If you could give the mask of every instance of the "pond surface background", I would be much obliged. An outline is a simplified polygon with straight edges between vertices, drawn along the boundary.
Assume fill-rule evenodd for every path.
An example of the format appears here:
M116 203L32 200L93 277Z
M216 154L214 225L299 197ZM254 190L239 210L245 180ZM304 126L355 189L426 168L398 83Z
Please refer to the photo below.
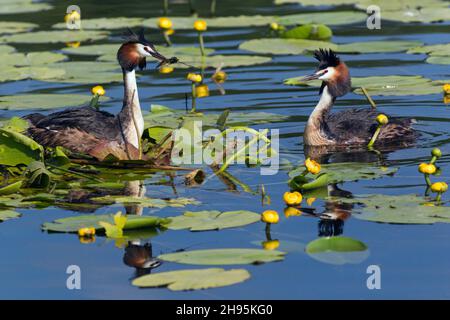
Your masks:
M77 236L69 234L50 234L41 231L41 224L55 219L79 214L73 211L56 208L21 210L23 217L0 224L0 298L119 299L315 299L450 298L450 224L418 225L400 225L380 224L352 218L345 221L343 235L360 240L368 246L370 255L360 263L339 265L327 264L314 260L304 252L304 245L318 237L318 219L304 216L287 218L282 214L284 207L282 196L287 189L287 172L282 170L275 176L260 176L259 170L233 166L229 171L254 189L263 183L272 200L270 207L281 214L280 223L272 227L272 237L280 241L279 250L288 252L284 261L255 266L240 266L250 271L252 278L244 283L222 288L191 292L172 292L166 289L139 289L130 285L135 271L122 262L124 251L99 236L94 244L81 244ZM317 64L310 56L274 56L272 62L262 65L226 69L230 79L224 84L227 94L221 97L211 84L212 96L199 101L199 110L218 113L228 108L234 111L263 111L289 116L285 122L259 125L254 128L279 128L281 133L280 149L281 157L295 163L304 160L302 137L306 119L318 100L318 89L283 86L283 79L311 73ZM424 194L423 178L417 171L417 164L428 159L431 147L440 147L444 155L438 162L444 174L438 179L449 182L450 162L450 107L443 104L441 94L423 96L375 97L380 111L392 115L413 117L419 121L417 128L423 133L417 146L389 153L385 164L400 168L394 176L342 184L341 188L356 194ZM258 248L265 237L263 224L257 223L245 227L214 232L165 231L151 240L154 255L186 248L196 249L217 248ZM449 66L425 64L425 56L402 53L341 55L354 76L397 75L420 75L433 79L449 79ZM333 42L338 43L386 39L418 40L428 44L448 42L449 24L408 24L384 22L381 30L368 30L364 23L332 27L334 33ZM144 110L149 110L150 104L158 104L184 110L184 94L190 90L185 78L186 70L178 70L168 75L158 74L151 62L138 81L141 104ZM262 210L259 196L242 192L232 193L217 179L211 179L196 189L177 186L179 196L194 197L203 203L199 206L188 206L188 210L214 209L223 211L244 209L258 212ZM112 1L104 2L79 0L76 4L81 7L83 18L127 16L147 17L162 16L162 1ZM217 14L221 16L238 15L283 15L318 10L322 8L302 8L297 5L276 6L269 0L235 1L218 1ZM236 48L244 40L267 37L269 33L267 26L246 28L210 29L205 35L206 46L225 54L243 53ZM47 83L30 80L0 84L0 95L31 92L89 93L90 86ZM0 16L1 20L34 22L40 25L40 30L49 30L52 24L62 21L67 2L57 0L53 10L31 13ZM104 85L108 95L112 99L103 105L108 112L117 113L121 106L122 83ZM82 272L82 290L66 290L66 267L73 264L80 265ZM368 290L366 284L368 265L380 265L382 274L382 290ZM335 110L368 105L364 97L351 93L338 100ZM197 32L179 30L172 37L174 44L197 44ZM173 189L168 186L147 185L147 196L173 196ZM64 44L40 45L13 45L20 51L59 50ZM144 213L172 216L183 213L186 209L167 208L157 211L145 208ZM166 262L152 272L156 272L197 267ZM171 15L189 15L188 4L172 4ZM209 1L195 1L200 15L208 16ZM158 43L163 41L159 31L147 30L148 38ZM123 207L101 207L95 214L114 213ZM0 111L1 118L27 114L23 112ZM324 210L324 201L318 200L313 204L320 212ZM118 41L121 30L116 30L112 40ZM330 10L349 10L345 7Z

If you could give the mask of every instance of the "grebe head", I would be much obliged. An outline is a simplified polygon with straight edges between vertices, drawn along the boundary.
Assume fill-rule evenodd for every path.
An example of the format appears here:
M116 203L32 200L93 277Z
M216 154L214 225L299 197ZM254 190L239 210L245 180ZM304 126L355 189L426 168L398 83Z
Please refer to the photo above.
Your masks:
M327 86L330 94L334 97L339 97L344 95L351 90L351 80L349 71L345 63L330 49L319 49L314 52L314 57L319 61L319 65L315 73L302 78L303 81L307 81L319 79L323 81L320 93L322 93L323 88Z
M118 61L122 68L128 71L132 71L138 67L142 70L146 67L146 57L153 57L162 62L168 60L161 54L157 51L153 44L152 44L145 38L144 33L142 28L138 34L135 34L132 30L128 29L125 35L125 41L119 49L117 53L117 57Z

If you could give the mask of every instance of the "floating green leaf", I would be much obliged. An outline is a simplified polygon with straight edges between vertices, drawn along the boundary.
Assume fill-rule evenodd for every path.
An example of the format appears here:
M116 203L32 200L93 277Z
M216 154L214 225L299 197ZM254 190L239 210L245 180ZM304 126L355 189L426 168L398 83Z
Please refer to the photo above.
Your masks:
M38 67L34 66L28 67L23 67L5 66L0 75L0 82L11 81L16 81L28 79L39 80L45 81L45 80L62 78L65 74L65 70L45 67Z
M367 19L367 15L363 12L347 11L341 11L325 12L322 11L318 12L312 12L297 14L295 14L278 17L275 21L283 25L287 25L314 24L339 25L351 24L364 21Z
M409 41L395 40L391 40L381 41L376 41L356 42L345 44L339 44L337 50L338 52L343 53L370 53L393 52L402 52L415 47L424 44L419 41Z
M303 39L320 40L324 40L332 38L332 32L330 28L323 24L307 24L305 25L299 26L281 33L281 38L294 39Z
M256 222L260 220L260 215L254 212L244 210L223 212L213 210L208 211L203 211L195 212L187 211L182 216L170 217L171 221L167 228L175 230L186 229L193 231L220 230L222 229L237 227L247 225Z
M349 263L352 264L358 264L365 260L369 255L368 247L361 241L349 237L339 236L331 237L320 238L308 243L305 249L306 253L311 257L321 262L337 265L341 265Z
M6 195L13 194L18 192L22 186L22 181L18 181L9 185L1 187L0 190L0 195Z
M239 27L258 26L268 25L277 18L273 16L263 16L257 15L255 16L238 16L224 17L210 18L204 19L209 27L231 27L235 28ZM199 18L193 17L169 17L173 23L173 28L176 30L189 29L193 29L193 24ZM158 29L158 18L150 18L143 22L144 27Z
M301 39L256 39L243 42L239 47L239 49L258 53L267 54L286 54L290 55L297 54L302 54L309 51L313 51L320 48L327 48L337 50L337 45L332 43L322 41Z
M201 250L185 251L161 255L157 257L162 260L184 264L205 265L221 265L244 264L258 264L283 260L285 253L280 251L274 250L270 251L259 249L231 249L215 249Z
M0 109L7 110L45 110L58 108L62 108L70 106L76 106L87 105L91 99L91 95L71 94L21 94L23 95L4 96L0 96ZM109 98L101 97L104 102Z
M440 222L443 223L450 223L450 208L443 206L437 206L431 202L430 204L426 199L411 194L409 195L374 195L360 196L353 199L337 199L341 201L348 203L360 204L362 207L353 209L354 217L360 219L374 222L402 224L431 224Z
M183 207L187 205L197 205L201 203L192 198L182 198L182 197L171 199L163 199L143 197L125 196L115 196L107 195L109 196L97 197L91 199L91 200L99 203L112 204L116 203L125 204L136 204L145 207L153 207L157 208L172 207Z
M45 3L40 3L32 2L32 0L3 0L0 7L0 14L12 14L19 13L36 12L45 10L49 10L54 7L50 5Z
M24 22L4 21L0 21L0 34L10 34L24 32L29 31L33 29L38 27L38 25L31 23Z
M0 210L0 220L1 222L12 219L17 218L21 216L20 214L14 211L10 210Z
M450 43L445 43L447 44L442 44L428 45L415 47L408 50L407 53L414 54L421 54L419 53L428 54L434 56L450 56Z
M179 56L180 61L198 68L203 68L212 67L216 68L220 66L227 67L249 66L254 65L263 64L271 61L271 58L267 57L258 56L250 55L218 55L208 56L204 57L200 55L195 56L191 55L189 56ZM174 65L178 68L188 68L188 66L181 64Z
M88 41L99 40L104 39L108 37L109 33L104 31L93 31L71 30L62 30L58 31L43 31L31 32L9 35L4 36L0 37L0 42L15 43L56 43L61 42L65 43L67 42Z
M39 161L43 159L43 154L44 152L43 147L30 138L20 133L4 129L0 129L0 165L15 166L21 164L27 165L33 161Z
M8 53L0 54L0 66L39 66L46 65L64 60L68 57L62 54L49 52L31 52L26 54L20 53Z
M15 51L15 48L11 46L7 45L0 45L0 54L11 53Z
M236 269L226 270L219 268L209 268L207 269L193 269L183 270L164 272L146 275L133 280L132 285L140 287L160 287L167 286L167 288L173 291L192 290L196 290L220 287L226 286L242 282L251 277L247 270L243 269Z
M46 231L59 232L77 232L80 228L87 227L93 227L97 230L104 230L104 227L100 225L100 222L106 222L112 224L114 223L114 215L81 215L59 219L58 219L50 223L48 222L43 224L42 229ZM152 216L142 216L128 215L125 226L122 229L127 230L145 228L152 228L159 227L170 222L166 219Z
M431 64L435 64L450 65L450 55L448 56L431 56L426 59L426 62Z
M132 28L137 26L141 26L144 19L143 18L121 17L114 17L110 18L81 19L81 28L87 30L102 30L119 29ZM68 25L64 22L53 25L52 27L58 29L66 29Z

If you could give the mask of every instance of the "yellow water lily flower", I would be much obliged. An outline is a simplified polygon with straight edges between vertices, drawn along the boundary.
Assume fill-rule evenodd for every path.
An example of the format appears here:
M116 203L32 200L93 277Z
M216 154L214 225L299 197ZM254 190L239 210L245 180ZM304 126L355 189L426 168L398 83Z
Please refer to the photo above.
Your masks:
M443 193L447 191L448 190L448 186L447 183L443 182L436 182L431 185L431 190L436 193Z
M280 244L279 240L270 240L262 242L262 245L265 250L276 250L279 246Z
M304 163L306 168L309 172L313 174L317 174L320 172L321 168L321 167L319 163L315 161L310 159L311 158L307 158Z
M173 29L169 29L164 32L168 35L169 35L169 36L174 34L175 32L175 30Z
M223 71L218 71L214 73L212 77L213 80L218 83L224 83L226 81L227 77L227 73Z
M434 164L428 163L421 163L418 168L419 172L423 173L424 174L434 174L436 171L436 166Z
M377 123L380 125L386 125L389 121L388 117L387 116L383 114L379 114L376 118Z
M94 95L103 96L105 94L105 90L104 89L101 85L98 85L96 86L91 89L92 94Z
M450 104L450 94L446 95L443 97L443 103L446 104Z
M445 95L450 95L450 84L444 84L443 86L443 90Z
M202 76L199 74L192 73L188 73L187 78L189 80L195 83L199 83L202 82Z
M81 44L82 43L78 41L76 42L70 42L66 43L66 46L69 47L74 48L78 48Z
M286 207L284 210L284 214L286 218L288 218L294 216L300 216L302 213L302 211L294 207Z
M275 224L279 222L279 217L278 213L274 210L267 210L262 213L261 218L262 221L269 224Z
M173 25L172 21L168 18L166 17L162 17L158 19L158 26L160 29L167 30L171 29Z
M302 197L301 193L297 191L293 192L285 192L283 196L283 199L287 205L299 205L302 201L303 198Z
M273 22L271 23L270 24L270 28L275 31L279 30L280 29L280 25L278 23L274 22Z
M72 12L66 14L64 18L64 21L67 22L72 21L76 21L81 19L80 13L77 11L73 10Z
M196 20L194 23L194 29L199 32L203 32L207 30L207 24L205 20Z
M95 235L96 231L97 230L93 227L88 227L84 228L80 228L78 231L78 235L81 237L91 237Z
M207 85L205 84L200 84L202 85L198 85L195 89L195 96L198 98L208 97L209 95L209 89Z
M166 74L170 73L174 71L174 68L169 66L161 66L163 67L159 68L159 73L164 74Z

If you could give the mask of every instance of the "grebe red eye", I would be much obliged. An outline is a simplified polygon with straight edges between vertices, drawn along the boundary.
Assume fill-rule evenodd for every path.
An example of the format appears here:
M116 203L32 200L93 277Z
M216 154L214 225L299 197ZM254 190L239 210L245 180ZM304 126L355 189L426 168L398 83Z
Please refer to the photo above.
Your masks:
M328 71L328 69L324 69L323 74L326 74Z

